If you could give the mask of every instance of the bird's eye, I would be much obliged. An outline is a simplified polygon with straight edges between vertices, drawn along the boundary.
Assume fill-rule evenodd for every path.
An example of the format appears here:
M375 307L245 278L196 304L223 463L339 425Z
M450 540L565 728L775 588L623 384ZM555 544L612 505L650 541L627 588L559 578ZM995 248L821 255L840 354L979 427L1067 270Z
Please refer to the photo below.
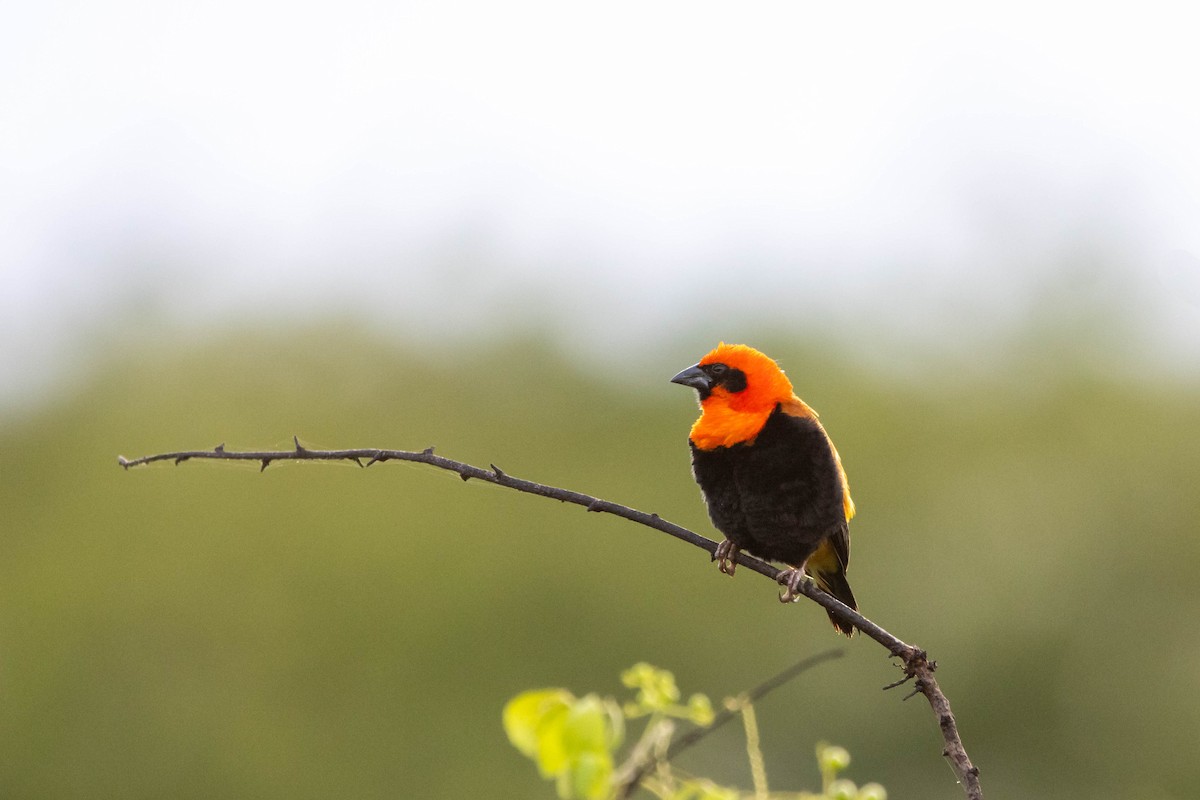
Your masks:
M709 366L709 371L712 376L717 377L725 374L728 369L726 365L718 363Z

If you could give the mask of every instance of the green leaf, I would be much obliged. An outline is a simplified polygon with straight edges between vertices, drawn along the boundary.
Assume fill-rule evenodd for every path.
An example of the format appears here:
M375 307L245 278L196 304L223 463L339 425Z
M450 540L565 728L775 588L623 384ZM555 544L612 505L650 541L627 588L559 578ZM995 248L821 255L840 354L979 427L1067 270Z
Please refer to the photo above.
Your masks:
M622 731L619 709L594 694L578 699L564 689L545 689L521 693L505 706L503 717L504 727L511 742L525 755L535 760L542 777L555 779L560 797L584 800L603 797L608 791L613 769L612 749L620 742Z
M566 769L570 758L564 739L564 728L569 711L569 706L563 705L551 708L542 718L537 730L536 759L541 775L546 778L554 777Z
M582 752L571 758L564 769L558 775L556 786L560 798L564 800L600 800L610 793L613 768L613 761L607 750L598 752Z
M564 747L569 754L588 752L607 752L612 742L610 717L604 704L596 694L590 694L571 705L563 723L562 734Z
M561 728L561 718L574 701L573 694L563 689L544 689L524 692L508 702L503 711L503 725L510 742L522 753L528 757L537 759L541 767L548 726L552 730L556 723Z

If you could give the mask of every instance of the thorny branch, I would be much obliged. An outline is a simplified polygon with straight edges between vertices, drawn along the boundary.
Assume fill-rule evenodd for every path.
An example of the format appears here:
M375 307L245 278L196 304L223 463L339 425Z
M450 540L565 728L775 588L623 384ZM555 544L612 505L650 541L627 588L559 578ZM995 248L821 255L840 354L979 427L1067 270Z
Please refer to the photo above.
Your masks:
M232 460L259 462L263 471L273 462L289 460L354 461L361 467L392 460L421 463L457 473L464 481L474 479L584 507L589 511L609 513L668 534L714 554L717 543L658 516L585 494L510 476L493 464L486 469L436 455L432 446L422 451L389 450L369 448L346 450L315 450L304 448L294 436L294 449L282 451L227 452L222 444L211 450L174 452L129 459L118 455L118 463L126 469L159 461L173 461L176 465L192 459ZM945 744L943 751L969 800L983 800L978 768L972 764L963 746L949 702L933 676L938 662L930 660L924 650L905 642L807 581L800 584L799 592L882 645L890 655L900 659L905 677L883 688L891 689L913 679L913 690L904 700L918 693L925 696L937 718ZM777 582L781 570L760 560L739 552L736 562Z

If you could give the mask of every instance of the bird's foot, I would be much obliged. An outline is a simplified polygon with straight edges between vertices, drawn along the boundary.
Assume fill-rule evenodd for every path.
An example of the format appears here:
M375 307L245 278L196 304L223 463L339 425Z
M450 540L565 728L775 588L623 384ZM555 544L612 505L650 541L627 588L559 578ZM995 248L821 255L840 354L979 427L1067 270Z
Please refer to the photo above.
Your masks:
M777 580L784 588L779 597L780 603L790 603L795 601L799 595L799 589L802 583L807 582L811 585L812 581L802 567L782 570L779 574Z
M733 577L737 565L736 558L741 549L729 539L726 539L717 545L715 552L713 553L712 560L717 561L720 572Z

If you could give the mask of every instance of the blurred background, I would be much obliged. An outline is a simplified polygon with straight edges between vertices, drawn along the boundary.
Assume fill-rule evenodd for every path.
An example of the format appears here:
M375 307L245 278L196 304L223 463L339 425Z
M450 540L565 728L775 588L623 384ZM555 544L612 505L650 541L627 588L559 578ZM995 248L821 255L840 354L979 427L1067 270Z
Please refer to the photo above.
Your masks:
M778 358L840 446L858 505L851 578L865 614L933 655L988 797L1186 798L1200 785L1200 595L1193 579L1200 565L1200 113L1194 32L1166 3L1123 12L1076 4L1013 3L985 10L944 3L881 9L807 4L309 3L47 3L5 8L0 26L0 797L553 797L500 730L500 707L519 690L549 686L616 694L620 671L640 659L674 670L685 693L736 694L799 659L839 643L819 608L776 604L774 587L752 574L723 578L701 552L638 526L415 466L167 464L124 473L115 458L190 448L362 447L421 448L635 506L709 533L685 448L695 395L666 381L721 340L749 342ZM851 750L851 779L884 783L894 797L960 797L928 707L878 690L898 675L878 646L856 637L840 659L774 693L758 712L773 789L817 788L813 744L825 738ZM679 766L732 786L751 784L740 733L732 725L683 757Z

